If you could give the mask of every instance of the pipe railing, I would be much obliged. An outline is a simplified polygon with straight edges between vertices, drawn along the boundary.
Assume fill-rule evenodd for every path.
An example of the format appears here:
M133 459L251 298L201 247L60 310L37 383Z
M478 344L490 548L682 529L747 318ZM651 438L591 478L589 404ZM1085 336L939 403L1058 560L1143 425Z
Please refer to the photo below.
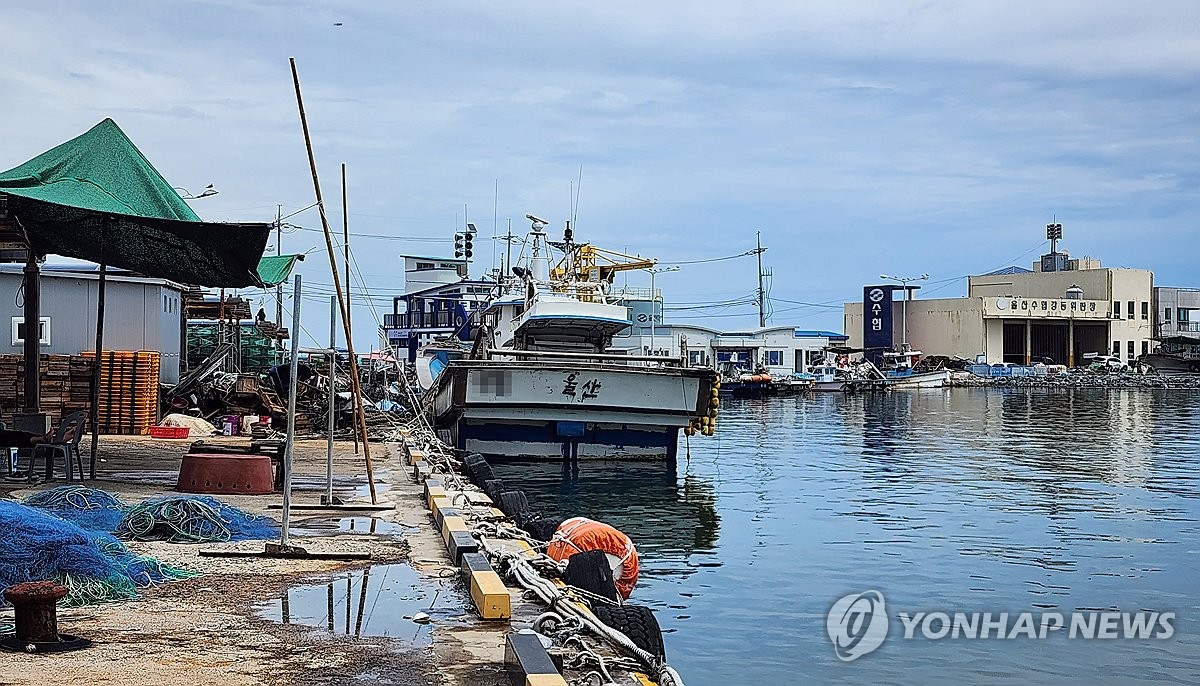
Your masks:
M662 356L642 355L606 354L594 353L579 353L559 351L537 351L488 348L487 353L491 356L542 357L569 359L585 359L611 361L630 361L657 362L665 364L682 366L682 362L679 358Z

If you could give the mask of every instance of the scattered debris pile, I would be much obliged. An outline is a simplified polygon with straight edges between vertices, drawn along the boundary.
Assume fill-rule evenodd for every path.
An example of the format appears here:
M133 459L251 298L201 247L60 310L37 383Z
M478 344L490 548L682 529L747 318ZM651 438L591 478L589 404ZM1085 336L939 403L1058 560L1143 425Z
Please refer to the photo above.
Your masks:
M235 425L241 427L243 417L269 417L270 421L259 424L252 435L258 438L270 438L272 432L285 431L287 424L287 399L291 373L287 364L269 367L264 373L235 373L220 371L224 357L232 351L227 347L217 349L211 357L186 375L180 384L164 393L167 406L164 411L200 417L219 427L225 425L224 418L237 418ZM328 411L331 394L334 402L334 437L349 439L354 435L354 412L347 360L343 356L335 370L333 394L330 393L327 358L314 357L300 362L298 370L296 432L298 436L325 436L328 429ZM368 436L373 441L397 441L400 427L411 415L401 399L403 394L396 369L374 367L360 370L361 383Z

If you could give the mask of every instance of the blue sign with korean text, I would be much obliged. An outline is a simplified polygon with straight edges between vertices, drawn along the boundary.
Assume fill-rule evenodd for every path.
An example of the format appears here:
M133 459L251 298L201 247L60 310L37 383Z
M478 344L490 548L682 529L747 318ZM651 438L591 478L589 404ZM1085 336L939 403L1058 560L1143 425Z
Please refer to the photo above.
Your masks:
M892 285L864 286L863 306L864 304L863 337L864 357L877 365L881 364L883 352L893 348L893 291L896 287Z

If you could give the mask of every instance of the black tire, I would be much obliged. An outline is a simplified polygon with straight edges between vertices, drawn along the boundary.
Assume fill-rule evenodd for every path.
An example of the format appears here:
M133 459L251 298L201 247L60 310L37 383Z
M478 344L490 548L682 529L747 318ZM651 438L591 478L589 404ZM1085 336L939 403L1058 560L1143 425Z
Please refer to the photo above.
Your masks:
M504 491L499 494L499 499L497 505L504 513L510 517L516 518L522 513L529 510L529 505L527 497L523 491L516 490L514 491Z
M549 542L553 537L562 521L555 518L543 517L535 513L528 513L525 517L518 519L518 525L527 532L535 539L540 541Z
M467 475L474 484L482 488L484 483L488 481L496 478L488 463L484 461L466 465Z
M592 609L597 618L604 624L625 634L640 648L661 659L665 658L665 649L661 629L651 609L643 606L627 604L618 606L596 603Z
M492 500L493 504L498 504L499 500L500 494L507 490L502 479L492 479L485 482L482 486L484 493Z
M562 580L570 585L616 602L620 601L612 570L604 552L596 550L575 553L568 558L567 566L562 575Z

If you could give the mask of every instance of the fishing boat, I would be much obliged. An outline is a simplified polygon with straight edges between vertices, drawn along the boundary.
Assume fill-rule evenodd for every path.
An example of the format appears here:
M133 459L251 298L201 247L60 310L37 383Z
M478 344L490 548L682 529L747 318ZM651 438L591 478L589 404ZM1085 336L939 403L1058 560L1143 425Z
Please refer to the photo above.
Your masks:
M811 368L811 372L814 377L814 381L811 390L815 392L853 392L859 389L863 384L862 380L855 378L852 370L832 365L822 365Z
M513 266L501 294L484 307L470 354L458 359L433 357L443 365L425 395L425 411L436 429L445 430L455 447L497 458L560 459L618 459L675 460L680 430L712 434L715 424L719 383L715 370L687 367L683 359L622 354L610 351L613 337L632 325L629 310L608 296L612 277L581 280L570 261L579 253L568 226L563 242L552 244L563 251L568 268L551 270L544 221L529 215L533 225L526 242L531 252L524 266Z
M882 353L882 364L879 371L883 374L882 380L884 388L899 389L916 389L941 388L949 385L950 379L950 370L943 368L928 370L918 370L916 363L923 353L919 351L910 351L896 352L891 351Z
M1185 336L1174 336L1161 338L1158 346L1153 353L1141 356L1139 360L1142 366L1148 370L1162 376L1169 376L1191 374L1200 374L1200 338Z

